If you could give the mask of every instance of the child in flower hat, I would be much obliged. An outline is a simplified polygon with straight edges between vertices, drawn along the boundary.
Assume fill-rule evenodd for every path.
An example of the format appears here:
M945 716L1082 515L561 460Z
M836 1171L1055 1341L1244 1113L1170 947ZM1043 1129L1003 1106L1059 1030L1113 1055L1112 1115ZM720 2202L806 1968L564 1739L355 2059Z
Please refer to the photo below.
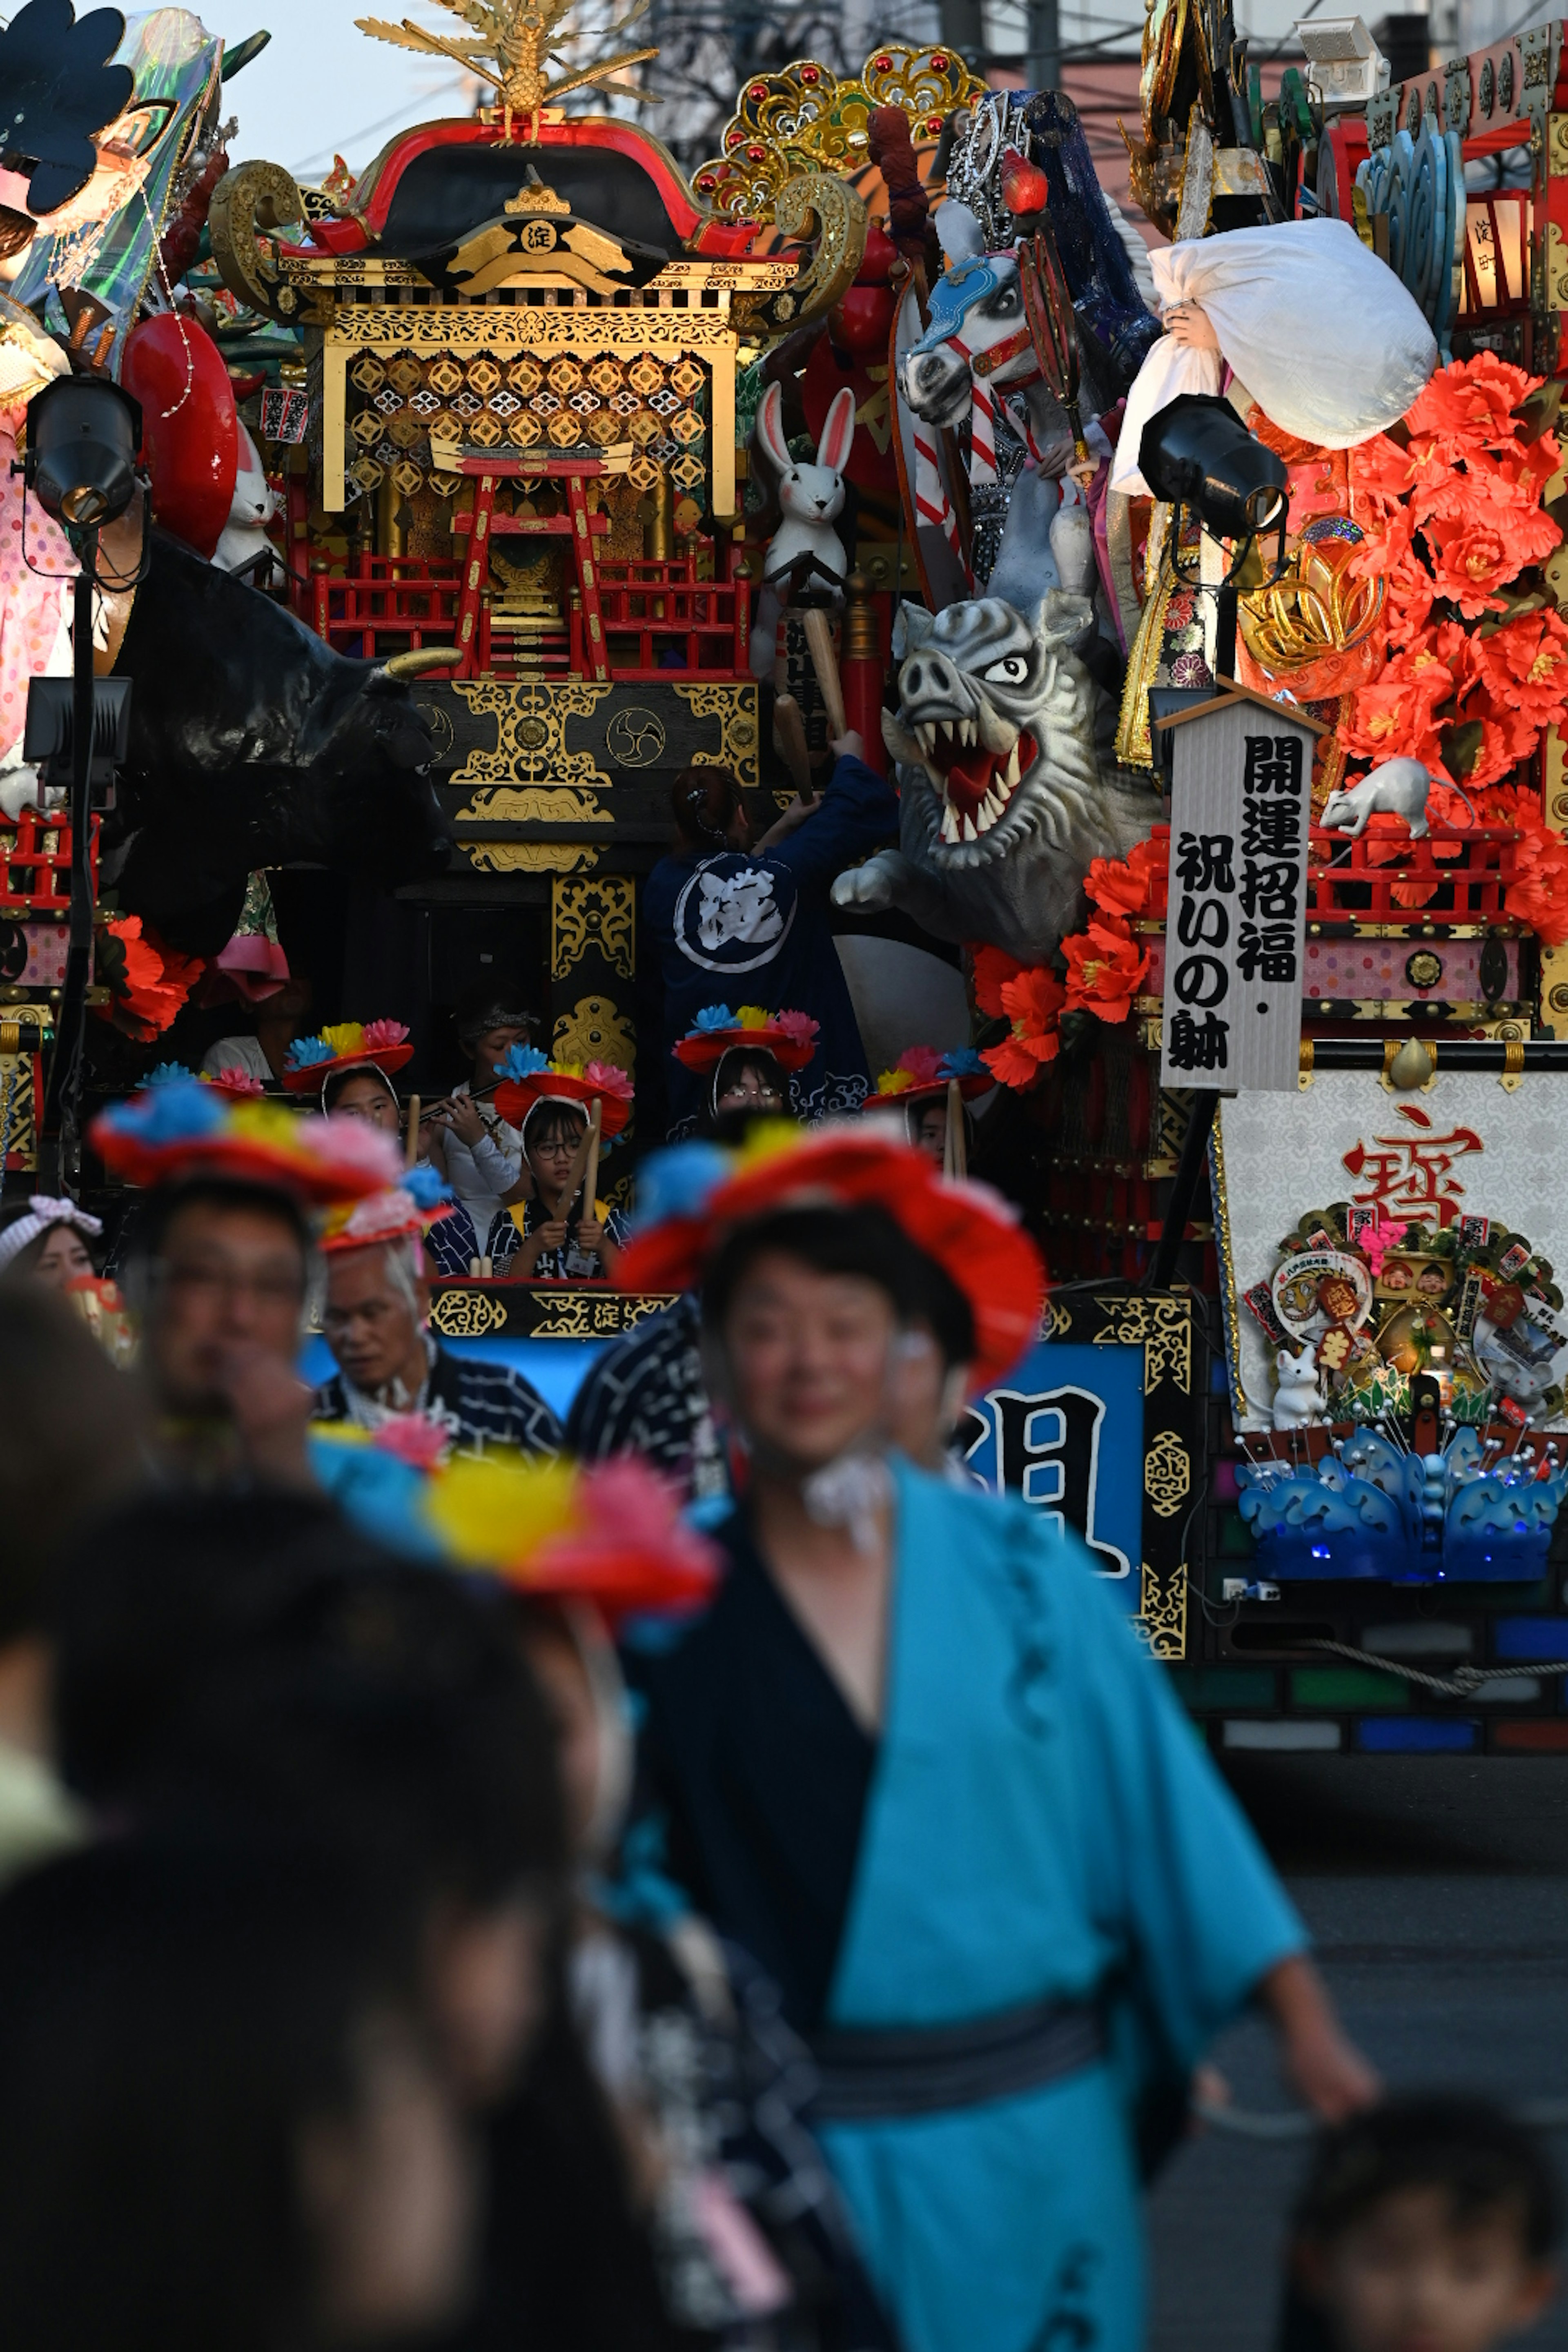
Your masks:
M401 1104L390 1075L409 1062L415 1051L406 1025L388 1019L369 1023L331 1024L314 1035L293 1039L284 1064L282 1084L291 1093L318 1093L321 1110L351 1116L395 1136L402 1130Z
M605 1150L625 1130L632 1113L633 1086L624 1070L595 1060L584 1066L552 1061L535 1048L514 1045L500 1065L495 1101L500 1115L521 1133L526 1186L521 1181L492 1224L487 1246L493 1272L518 1280L583 1280L610 1275L625 1235L624 1220L604 1202L581 1198L594 1154L586 1138L595 1102L599 1107L599 1131Z
M803 1012L785 1010L770 1013L757 1006L743 1006L736 1013L724 1003L701 1008L690 1031L675 1044L673 1055L687 1069L708 1079L704 1128L729 1112L747 1110L782 1117L796 1115L791 1077L810 1063L816 1048L819 1024Z
M914 1046L903 1053L893 1066L879 1074L876 1093L868 1098L865 1108L868 1112L896 1107L903 1115L907 1139L941 1166L949 1160L948 1125L952 1086L956 1085L963 1104L991 1090L994 1083L977 1053L968 1047L947 1052L930 1046ZM973 1139L969 1117L963 1114L963 1166L967 1167L968 1149Z

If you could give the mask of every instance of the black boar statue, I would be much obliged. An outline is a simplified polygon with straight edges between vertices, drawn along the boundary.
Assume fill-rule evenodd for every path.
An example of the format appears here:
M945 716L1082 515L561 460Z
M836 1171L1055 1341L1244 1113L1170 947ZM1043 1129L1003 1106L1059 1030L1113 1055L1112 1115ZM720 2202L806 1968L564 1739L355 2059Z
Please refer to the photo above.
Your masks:
M103 835L102 884L184 951L215 956L231 936L252 869L302 862L362 874L387 887L442 870L450 850L428 772L436 747L408 684L416 668L443 665L433 650L381 663L342 657L283 607L156 530L112 663L112 675L132 680L131 751Z

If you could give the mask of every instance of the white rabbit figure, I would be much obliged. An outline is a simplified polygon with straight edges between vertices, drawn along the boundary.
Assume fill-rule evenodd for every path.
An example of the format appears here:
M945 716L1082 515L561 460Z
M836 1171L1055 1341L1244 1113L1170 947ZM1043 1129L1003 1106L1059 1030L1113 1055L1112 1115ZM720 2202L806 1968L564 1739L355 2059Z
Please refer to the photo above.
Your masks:
M783 431L783 389L774 383L766 388L757 416L755 436L778 474L778 499L784 520L764 552L763 585L797 593L809 586L837 604L848 566L848 555L834 526L846 500L842 469L848 460L854 432L856 403L854 392L847 385L836 394L826 414L814 464L793 460Z
M239 457L235 490L228 520L211 559L216 566L234 572L244 569L264 554L268 560L250 574L251 585L265 587L271 576L278 556L265 531L279 509L279 500L266 480L262 459L242 420L238 425Z
M1316 1365L1310 1351L1299 1353L1284 1347L1276 1353L1277 1390L1272 1405L1272 1421L1275 1430L1296 1430L1321 1420L1324 1406Z

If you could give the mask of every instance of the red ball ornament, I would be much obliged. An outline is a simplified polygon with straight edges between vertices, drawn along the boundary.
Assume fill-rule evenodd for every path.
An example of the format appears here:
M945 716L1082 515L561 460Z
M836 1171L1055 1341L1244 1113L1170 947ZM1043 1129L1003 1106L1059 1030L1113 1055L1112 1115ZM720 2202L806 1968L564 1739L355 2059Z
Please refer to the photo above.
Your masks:
M864 255L854 283L858 287L867 288L887 285L892 266L899 257L898 248L890 237L879 226L868 227Z
M1046 208L1048 194L1047 177L1043 170L1010 151L1004 161L1001 177L1001 190L1004 203L1011 213L1026 215L1041 212Z
M945 55L938 53L932 55L931 61L933 70L940 72L946 72L948 66L948 60Z
M885 54L879 56L873 60L873 69L879 72L886 72L891 70L892 59Z
M127 339L121 374L122 386L141 404L143 416L143 452L151 475L153 517L158 524L209 560L229 519L237 474L239 445L237 404L226 366L213 341L196 320L165 312L137 325Z
M887 285L863 285L857 283L847 289L838 304L830 310L828 320L830 337L837 350L864 357L872 354L886 356L894 312L894 297Z

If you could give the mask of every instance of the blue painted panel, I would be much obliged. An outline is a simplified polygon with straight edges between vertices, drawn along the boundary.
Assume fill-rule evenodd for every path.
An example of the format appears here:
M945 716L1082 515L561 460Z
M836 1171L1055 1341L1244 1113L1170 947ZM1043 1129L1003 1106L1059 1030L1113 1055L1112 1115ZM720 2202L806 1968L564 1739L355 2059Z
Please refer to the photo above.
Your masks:
M510 1364L523 1374L563 1422L589 1369L612 1341L545 1340L500 1338L443 1340L441 1344L454 1353ZM324 1338L314 1334L306 1344L300 1361L301 1375L314 1385L329 1378L336 1367Z
M1499 1659L1558 1659L1568 1657L1568 1619L1539 1616L1502 1617L1494 1621L1494 1655Z
M1478 1744L1479 1726L1472 1721L1412 1717L1400 1718L1377 1717L1362 1719L1355 1727L1356 1744L1363 1752L1379 1753L1404 1752L1449 1753L1470 1752Z
M1141 1349L1056 1343L1034 1347L1009 1376L973 1402L965 1458L977 1481L994 1491L1011 1488L1056 1525L1069 1524L1082 1535L1131 1614L1140 1607L1143 1491L1143 1356Z

